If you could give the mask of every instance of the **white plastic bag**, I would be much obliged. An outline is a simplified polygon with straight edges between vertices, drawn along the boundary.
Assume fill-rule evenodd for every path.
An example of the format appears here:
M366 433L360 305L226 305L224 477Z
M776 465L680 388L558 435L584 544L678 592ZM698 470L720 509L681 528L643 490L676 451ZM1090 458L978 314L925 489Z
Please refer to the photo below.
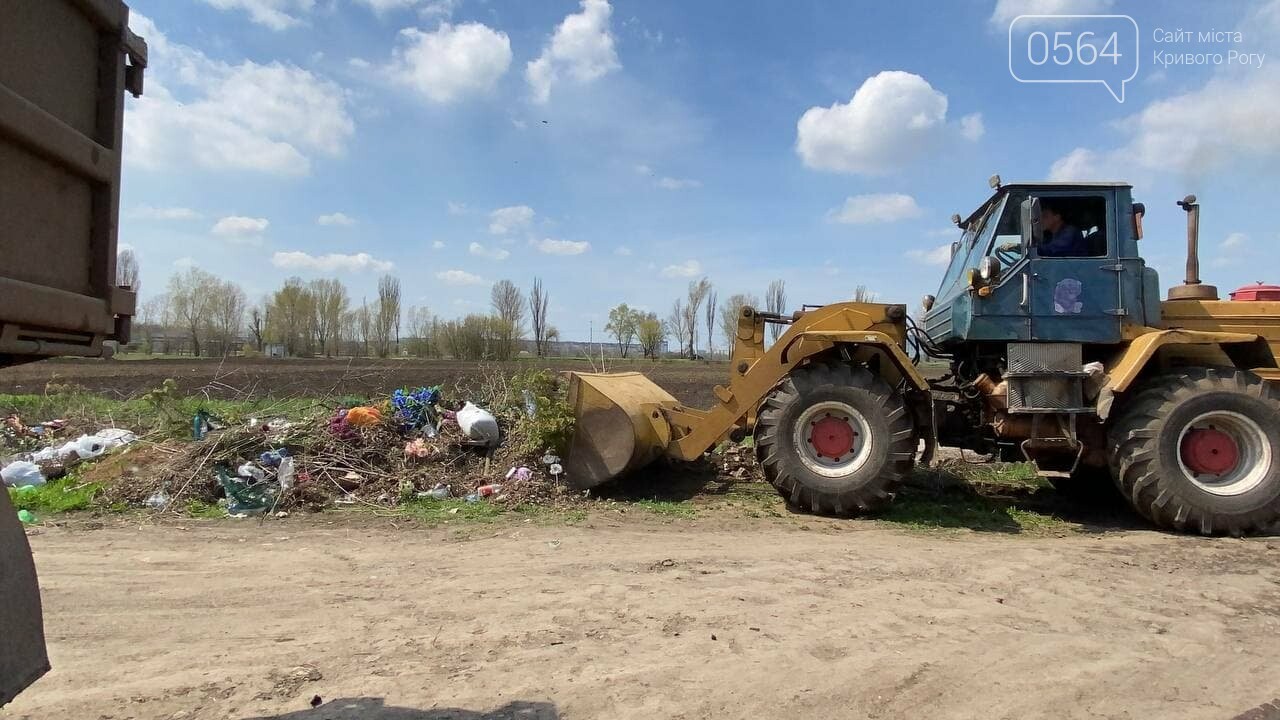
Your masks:
M458 425L465 435L472 440L484 443L489 446L496 446L499 440L499 428L495 417L489 412L468 401L456 414Z
M5 485L16 487L31 485L38 486L46 483L46 479L39 466L32 462L19 460L11 463L0 469L0 477Z

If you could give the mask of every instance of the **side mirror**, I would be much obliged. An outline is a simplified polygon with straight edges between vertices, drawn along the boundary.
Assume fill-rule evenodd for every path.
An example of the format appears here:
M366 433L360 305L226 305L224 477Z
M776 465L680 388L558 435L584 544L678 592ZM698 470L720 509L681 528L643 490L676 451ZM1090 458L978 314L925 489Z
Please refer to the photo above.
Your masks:
M1133 230L1134 240L1141 240L1143 237L1143 220L1145 213L1145 204L1138 202L1132 203Z
M1041 222L1041 206L1038 198L1032 197L1023 201L1021 205L1021 220L1022 242L1026 249L1037 245L1042 237Z

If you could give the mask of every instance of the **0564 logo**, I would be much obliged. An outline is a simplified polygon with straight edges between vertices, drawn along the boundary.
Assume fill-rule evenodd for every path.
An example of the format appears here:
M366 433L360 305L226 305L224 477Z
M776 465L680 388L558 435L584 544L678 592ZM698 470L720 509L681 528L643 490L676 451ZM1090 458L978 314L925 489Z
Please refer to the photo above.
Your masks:
M1139 66L1139 30L1136 22L1128 15L1022 15L1015 18L1009 25L1009 71L1017 81L1027 83L1097 83L1103 85L1119 103L1124 103L1125 84L1136 77Z

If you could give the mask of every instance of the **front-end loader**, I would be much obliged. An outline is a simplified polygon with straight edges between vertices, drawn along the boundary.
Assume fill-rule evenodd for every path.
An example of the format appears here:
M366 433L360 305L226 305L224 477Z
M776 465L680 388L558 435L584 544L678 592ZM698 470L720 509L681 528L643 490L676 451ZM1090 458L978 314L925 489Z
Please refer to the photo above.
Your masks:
M1192 195L1179 202L1188 220L1187 278L1161 298L1157 274L1138 254L1145 208L1123 183L1035 183L1004 185L994 176L992 195L969 217L953 216L960 234L937 296L927 296L919 324L899 305L852 302L825 305L782 317L743 308L733 349L728 384L714 388L717 401L710 409L688 408L639 373L571 374L569 393L579 424L566 460L567 477L580 487L591 487L663 457L695 460L722 439L752 435L765 478L794 506L820 513L860 515L887 505L917 459L927 464L939 444L1030 463L1057 487L1070 493L1112 483L1135 509L1158 526L1208 534L1244 534L1274 526L1280 515L1280 302L1219 300L1216 288L1200 282L1197 243L1200 206ZM930 384L917 368L922 355L947 361L950 371ZM764 345L768 322L790 326L773 344Z

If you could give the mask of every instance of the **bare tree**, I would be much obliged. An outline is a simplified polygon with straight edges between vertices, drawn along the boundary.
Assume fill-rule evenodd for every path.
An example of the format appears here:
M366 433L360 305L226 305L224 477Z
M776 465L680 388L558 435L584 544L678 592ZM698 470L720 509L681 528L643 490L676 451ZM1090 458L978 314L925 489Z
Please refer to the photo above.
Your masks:
M219 282L212 291L211 306L211 324L214 338L221 345L221 353L224 357L229 354L232 346L242 330L247 299L243 290L232 281Z
M779 315L783 315L786 311L786 301L785 282L779 278L769 284L766 294L766 308L767 312ZM769 332L772 341L776 341L783 331L784 325L777 323L769 323Z
M370 345L373 340L374 330L374 317L368 306L367 301L362 301L362 306L357 312L356 320L360 339L363 347L362 357L370 357Z
M308 285L313 298L313 314L312 327L319 351L329 357L334 350L332 346L334 338L338 332L342 317L349 305L347 290L339 279L316 279Z
M717 310L717 294L714 288L709 288L706 299L705 308L705 323L707 330L707 357L710 358L714 352L713 338L714 338L715 319Z
M701 305L711 290L711 283L705 277L689 283L684 321L689 358L696 358L697 330L700 320L698 312Z
M429 357L432 343L432 331L435 319L427 307L410 306L406 312L408 335L408 351L416 357Z
M389 274L380 278L378 286L378 302L374 324L376 350L379 356L384 358L390 356L393 340L398 345L398 339L401 311L401 289L399 279Z
M517 342L524 334L524 299L520 290L509 279L497 281L491 290L491 303L493 315L497 322L492 327L493 354L499 359L508 359L514 356Z
M283 286L273 294L266 312L268 335L276 342L283 344L286 355L295 356L304 353L308 347L313 314L314 300L309 290L298 277L289 277Z
M535 277L529 296L529 307L536 354L540 357L546 356L548 337L547 313L549 297L544 289L540 278Z
M269 302L269 298L262 301L249 309L249 331L253 338L255 348L258 352L262 352L264 348L264 338L266 330L266 308Z
M725 300L720 309L720 327L731 353L737 334L738 322L743 308L747 306L756 307L759 299L750 294L734 294Z
M687 339L687 324L690 317L683 299L677 299L673 304L667 323L667 331L676 338L682 358L686 353L687 347L685 343Z
M855 289L853 295L853 301L870 303L875 302L877 296L876 293L872 292L864 285L858 285Z
M142 304L139 309L138 322L140 332L144 340L144 352L149 354L155 351L154 339L157 334L167 332L172 323L168 294L160 294L149 299Z
M665 326L655 313L650 312L645 314L637 314L637 339L640 344L644 356L656 360L658 357L657 352L667 331Z
M623 303L610 310L608 322L605 327L605 331L613 335L618 345L621 357L626 358L632 342L637 332L637 312L632 309L627 304Z
M135 253L132 249L124 249L118 253L116 263L116 285L130 288L136 293L140 293L141 289L140 266Z
M202 351L201 341L209 325L211 310L211 299L215 289L219 282L215 276L194 266L183 273L177 273L170 277L168 294L175 319L190 336L193 355L200 356Z

